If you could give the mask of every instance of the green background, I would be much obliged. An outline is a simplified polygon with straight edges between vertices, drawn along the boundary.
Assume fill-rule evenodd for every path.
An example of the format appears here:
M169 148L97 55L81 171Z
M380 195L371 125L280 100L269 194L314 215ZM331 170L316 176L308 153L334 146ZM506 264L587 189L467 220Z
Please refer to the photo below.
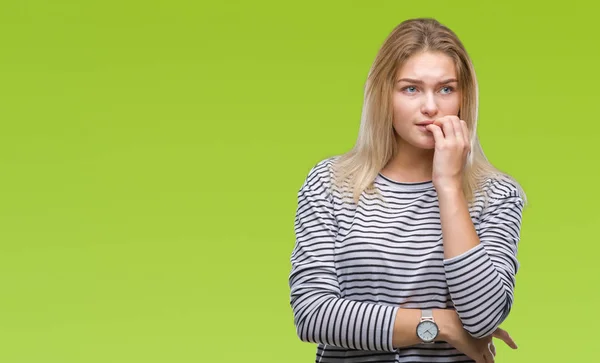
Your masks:
M473 58L480 84L480 140L493 164L515 176L527 191L531 203L525 212L519 256L521 263L513 312L503 325L520 345L515 352L500 344L497 362L558 362L593 361L598 355L599 296L598 229L600 221L598 129L599 54L596 10L588 2L460 1L300 1L46 1L2 0L0 14L0 362L249 362L314 362L315 347L296 338L288 296L289 256L294 245L293 224L297 192L310 168L325 157L346 152L356 141L366 74L383 40L398 23L412 17L433 16L456 31Z

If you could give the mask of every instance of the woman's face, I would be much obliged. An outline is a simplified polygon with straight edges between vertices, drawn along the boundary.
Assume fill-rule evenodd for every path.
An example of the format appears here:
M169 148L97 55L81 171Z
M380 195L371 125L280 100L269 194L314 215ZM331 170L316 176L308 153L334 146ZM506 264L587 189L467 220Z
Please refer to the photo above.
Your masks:
M421 52L408 59L398 71L396 75L393 93L393 126L398 140L403 143L407 143L415 147L426 149L434 149L434 140L433 135L423 127L417 124L428 121L432 121L443 116L452 115L458 115L461 97L458 87L457 76L454 61L448 56L440 52Z

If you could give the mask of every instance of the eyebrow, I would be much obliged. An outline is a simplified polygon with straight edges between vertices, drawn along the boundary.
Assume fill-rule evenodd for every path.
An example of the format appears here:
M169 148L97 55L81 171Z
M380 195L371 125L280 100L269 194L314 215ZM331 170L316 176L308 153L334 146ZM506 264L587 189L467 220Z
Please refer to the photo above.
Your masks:
M397 81L398 83L403 81L411 83L421 84L425 83L423 81L415 79L407 78L402 78ZM458 82L458 80L454 78L450 78L437 83L438 85L443 84L453 83L454 82Z

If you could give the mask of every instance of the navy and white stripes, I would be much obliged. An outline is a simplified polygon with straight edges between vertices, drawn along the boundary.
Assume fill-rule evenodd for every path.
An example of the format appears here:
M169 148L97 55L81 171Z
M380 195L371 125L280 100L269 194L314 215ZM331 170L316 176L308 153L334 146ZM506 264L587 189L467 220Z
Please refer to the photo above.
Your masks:
M433 183L398 183L379 174L374 184L383 197L383 202L363 194L357 206L342 199L338 192L330 192L332 157L321 161L309 173L298 193L298 205L295 221L296 242L291 255L292 268L289 277L291 305L299 338L303 341L317 343L317 362L467 362L472 361L445 342L395 349L392 345L392 332L398 308L452 308L457 311L467 331L476 337L488 336L506 318L511 308L518 264L516 257L524 201L518 195L516 187L507 181L489 180L485 190L492 200L485 208L481 196L470 207L471 217L481 242L477 247L451 259L444 259L438 200Z

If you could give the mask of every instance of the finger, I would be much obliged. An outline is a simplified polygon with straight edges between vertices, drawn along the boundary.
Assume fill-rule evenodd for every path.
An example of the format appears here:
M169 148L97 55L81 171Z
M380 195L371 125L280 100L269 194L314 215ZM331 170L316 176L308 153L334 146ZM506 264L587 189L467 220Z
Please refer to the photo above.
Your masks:
M456 135L454 129L453 123L451 119L443 118L438 120L440 122L435 124L439 124L443 130L444 136L447 139L455 139Z
M465 137L463 135L463 129L461 124L461 120L457 119L452 119L452 122L455 134L456 140L461 144L465 143L464 142Z
M488 363L494 363L495 359L495 358L488 346L488 348L484 353L485 362Z
M432 133L434 137L434 141L437 145L439 143L437 142L441 142L444 140L444 136L441 128L438 126L434 124L431 124L426 126L426 129Z
M507 345L513 349L517 349L518 348L515 342L509 334L504 330L500 328L497 328L495 332L493 333L493 337L500 339L506 343Z
M470 145L470 134L466 121L462 120L460 122L462 127L464 139L465 139L465 145L467 145L469 152L471 148Z
M447 132L448 131L444 130L444 126L447 121L447 117L444 116L444 117L439 118L434 120L433 124L437 125L442 131L444 135L444 137L448 137Z

